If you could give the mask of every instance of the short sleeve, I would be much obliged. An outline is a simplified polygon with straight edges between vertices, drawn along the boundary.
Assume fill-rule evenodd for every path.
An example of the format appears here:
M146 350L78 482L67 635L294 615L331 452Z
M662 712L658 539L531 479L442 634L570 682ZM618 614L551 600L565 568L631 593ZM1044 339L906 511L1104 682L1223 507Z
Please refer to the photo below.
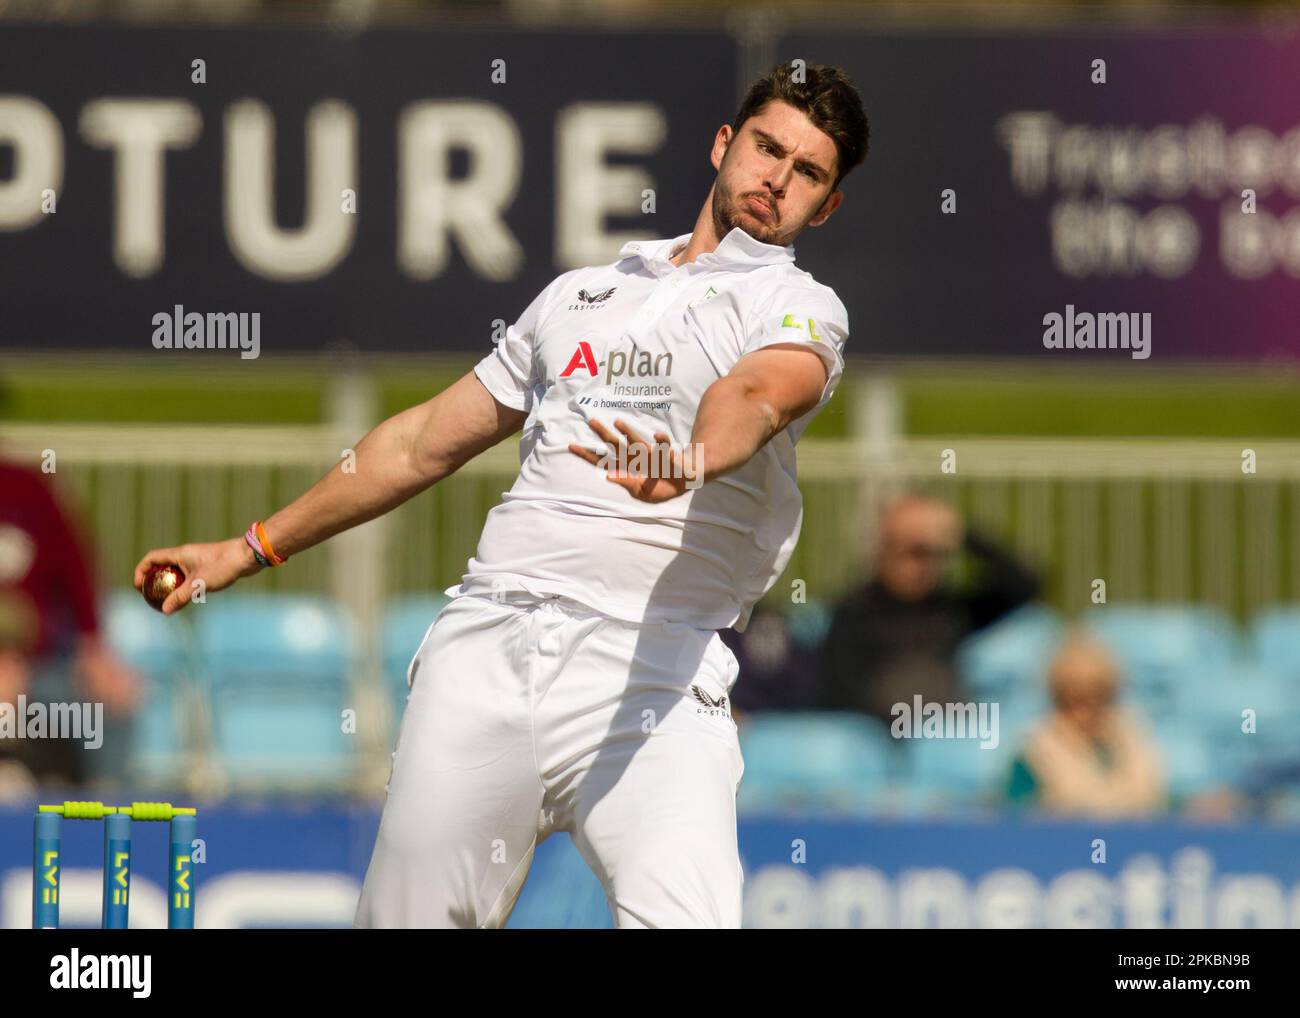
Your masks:
M750 333L742 354L779 344L794 344L808 347L821 357L827 369L827 382L818 404L819 408L828 401L843 372L843 350L848 337L848 318L846 309L834 292L825 286L780 285L760 300L749 321Z
M534 348L535 335L547 301L553 289L554 283L537 295L514 324L507 327L505 335L496 343L493 351L485 356L474 368L474 372L493 397L502 404L521 411L531 411L534 386L538 381L535 365Z

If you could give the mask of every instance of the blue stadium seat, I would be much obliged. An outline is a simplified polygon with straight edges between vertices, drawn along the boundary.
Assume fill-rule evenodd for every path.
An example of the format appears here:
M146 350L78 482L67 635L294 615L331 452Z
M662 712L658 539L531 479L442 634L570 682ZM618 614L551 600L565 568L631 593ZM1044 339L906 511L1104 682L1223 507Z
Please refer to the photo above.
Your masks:
M184 633L184 616L167 617L150 607L137 591L114 591L108 596L103 616L106 637L113 650L121 659L140 671L165 678L177 672L177 661L185 661L187 650Z
M353 736L344 733L342 711L351 704L350 674L355 642L351 621L329 602L316 598L267 594L223 594L215 595L195 612L202 676L211 704L214 748L223 773L232 781L257 785L334 786L351 775Z
M1093 608L1087 620L1098 639L1114 653L1123 671L1124 680L1147 707L1158 711L1172 707L1177 685L1188 669L1195 667L1225 665L1241 655L1241 640L1235 626L1222 612L1207 606L1171 606L1113 604Z
M982 748L979 739L903 739L905 772L903 786L903 805L907 812L939 810L945 813L973 811L986 807L998 799L1005 785L1018 745L1002 728L999 718L999 742L996 747Z
M1044 694L1046 669L1054 650L1061 640L1064 630L1063 622L1054 611L1042 605L1025 605L990 627L970 636L957 650L957 667L966 689L976 698L1000 699L1025 694L1030 691L1041 699Z
M184 616L165 617L147 605L135 589L110 593L103 612L103 626L107 643L122 661L138 671L147 680L147 697L132 720L129 757L125 765L133 782L175 786L183 767L185 752L195 749L192 719L195 702L188 637L190 625Z
M1139 711L1143 715L1151 718L1177 714L1179 702L1186 688L1186 678L1170 686L1125 682L1120 691L1120 702Z
M778 812L791 809L862 815L869 814L880 804L889 779L891 740L883 724L874 719L856 715L833 713L790 713L769 712L750 715L739 731L746 767L738 795L738 809L749 812Z
M1300 604L1277 605L1261 612L1256 616L1251 629L1251 641L1256 662L1260 665L1274 670L1293 680L1300 680Z
M1168 783L1168 790L1175 803L1192 795L1207 791L1216 785L1223 783L1221 774L1217 773L1211 744L1197 727L1169 718L1151 730L1160 754L1160 761Z
M381 650L385 685L394 706L395 716L400 718L408 693L407 672L415 654L430 627L450 598L442 594L435 596L411 597L390 602L384 615Z
M1175 688L1175 717L1189 721L1208 730L1211 725L1238 732L1243 721L1242 711L1247 708L1255 710L1261 721L1266 717L1283 717L1294 713L1286 681L1277 673L1250 663L1237 661L1215 666L1192 666L1183 671Z
M1216 774L1225 782L1240 786L1250 783L1252 776L1286 759L1297 751L1297 735L1300 731L1300 708L1291 679L1271 669L1236 662L1217 668L1188 669L1177 697L1178 709L1170 724L1195 733L1204 742L1214 762ZM1254 710L1254 731L1243 731L1243 710Z

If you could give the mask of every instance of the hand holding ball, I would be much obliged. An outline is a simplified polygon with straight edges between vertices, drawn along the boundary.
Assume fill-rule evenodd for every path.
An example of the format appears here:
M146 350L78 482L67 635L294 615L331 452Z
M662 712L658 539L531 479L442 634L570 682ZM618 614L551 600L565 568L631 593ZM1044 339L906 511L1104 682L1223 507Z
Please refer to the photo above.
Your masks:
M152 607L161 612L167 597L180 587L185 578L180 569L173 565L153 565L148 568L143 579L142 592L145 599Z

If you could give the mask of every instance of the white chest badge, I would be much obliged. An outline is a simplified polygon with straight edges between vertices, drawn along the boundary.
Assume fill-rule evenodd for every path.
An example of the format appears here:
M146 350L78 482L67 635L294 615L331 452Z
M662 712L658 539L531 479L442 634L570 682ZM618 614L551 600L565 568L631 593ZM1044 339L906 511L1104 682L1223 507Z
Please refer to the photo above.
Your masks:
M688 303L688 308L693 309L711 299L718 293L711 285L707 292L702 296Z

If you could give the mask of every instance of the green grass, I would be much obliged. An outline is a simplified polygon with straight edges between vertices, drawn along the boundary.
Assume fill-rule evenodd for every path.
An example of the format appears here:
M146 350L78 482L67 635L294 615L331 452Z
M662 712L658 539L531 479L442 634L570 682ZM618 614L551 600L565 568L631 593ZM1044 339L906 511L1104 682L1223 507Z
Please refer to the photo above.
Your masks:
M850 365L834 399L813 421L806 435L819 439L851 435L855 397L873 376L892 378L901 398L903 431L913 436L956 435L1075 437L1300 438L1300 374L1294 367L1200 370L1150 369L1146 366L1098 368L1075 364L1013 369L1002 364ZM376 385L377 421L430 398L473 367L476 355L368 356L361 361L331 356L263 357L255 362L210 358L188 360L184 365L163 357L88 355L75 358L28 355L7 357L1 376L7 395L2 415L8 420L54 422L315 424L326 419L331 384L340 372L363 370Z
M227 360L190 361L186 367L158 357L91 355L76 359L29 356L7 359L0 377L5 397L0 415L10 421L50 423L159 423L309 425L325 421L330 387L338 371L363 369L376 386L377 422L434 396L475 366L476 356L371 356L355 367L327 357L278 358L265 356L252 363ZM841 437L849 434L848 391L852 384L847 378L830 405L818 415L806 433L811 437Z
M993 436L1083 437L1147 436L1152 437L1283 439L1300 437L1300 377L1292 370L1150 371L1143 369L1084 370L1078 367L1016 371L988 368L959 373L950 367L923 369L910 366L896 372L904 407L904 431L915 436L970 434Z
M94 355L82 358L7 358L0 376L4 390L3 416L8 420L70 423L109 422L118 423L309 424L321 421L322 395L330 373L326 365L259 363L255 369L247 363L211 360L182 367L156 357Z

